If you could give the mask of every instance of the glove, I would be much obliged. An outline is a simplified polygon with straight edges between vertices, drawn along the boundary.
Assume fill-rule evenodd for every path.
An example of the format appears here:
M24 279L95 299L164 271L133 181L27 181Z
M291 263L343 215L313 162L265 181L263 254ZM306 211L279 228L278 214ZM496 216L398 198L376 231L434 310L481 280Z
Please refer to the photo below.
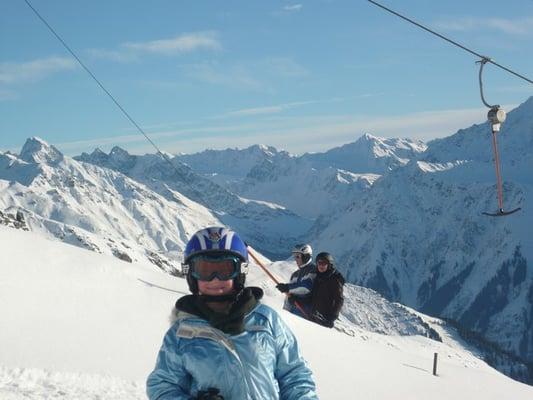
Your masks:
M196 399L199 400L224 400L224 399L219 393L219 389L213 388L208 388L208 390L206 391L199 391Z
M289 291L289 285L285 283L280 283L276 285L276 287L280 292L285 293Z

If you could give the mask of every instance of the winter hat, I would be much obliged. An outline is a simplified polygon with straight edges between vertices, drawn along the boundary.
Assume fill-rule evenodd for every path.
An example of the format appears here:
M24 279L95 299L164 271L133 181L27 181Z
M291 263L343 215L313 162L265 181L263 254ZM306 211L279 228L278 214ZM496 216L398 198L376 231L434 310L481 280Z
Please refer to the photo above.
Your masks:
M323 260L327 262L330 267L333 267L335 262L334 259L334 258L330 253L326 252L322 252L318 254L315 259L316 264L318 264L319 260Z

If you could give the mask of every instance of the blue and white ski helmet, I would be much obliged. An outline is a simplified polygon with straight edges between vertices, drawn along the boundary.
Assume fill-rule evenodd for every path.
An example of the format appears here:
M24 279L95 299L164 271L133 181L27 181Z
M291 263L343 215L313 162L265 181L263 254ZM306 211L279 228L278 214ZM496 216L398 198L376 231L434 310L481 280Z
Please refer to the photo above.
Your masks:
M207 254L217 252L225 252L230 253L238 257L244 262L248 262L248 255L247 246L237 233L227 228L221 227L209 227L198 231L191 237L186 246L184 253L184 262L186 265L192 256L203 254Z
M192 277L189 265L194 256L210 254L225 253L233 255L241 260L241 270L238 276L234 280L235 289L239 290L244 287L245 275L247 271L248 255L247 247L245 243L236 232L224 227L209 227L200 230L190 237L184 252L184 260L183 264L187 270L187 282L192 293L197 293L198 289L197 280Z

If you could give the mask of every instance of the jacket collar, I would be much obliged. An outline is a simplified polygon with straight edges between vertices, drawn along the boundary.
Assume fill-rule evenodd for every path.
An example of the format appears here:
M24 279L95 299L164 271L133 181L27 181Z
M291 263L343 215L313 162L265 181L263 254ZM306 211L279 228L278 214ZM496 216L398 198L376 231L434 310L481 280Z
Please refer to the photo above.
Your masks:
M178 312L175 316L176 318L187 315L195 316L206 321L213 327L233 335L244 332L244 319L257 305L263 294L263 290L257 287L249 287L242 290L236 297L235 301L231 304L227 313L216 312L207 306L205 299L200 295L188 295L181 298L176 302L176 309Z

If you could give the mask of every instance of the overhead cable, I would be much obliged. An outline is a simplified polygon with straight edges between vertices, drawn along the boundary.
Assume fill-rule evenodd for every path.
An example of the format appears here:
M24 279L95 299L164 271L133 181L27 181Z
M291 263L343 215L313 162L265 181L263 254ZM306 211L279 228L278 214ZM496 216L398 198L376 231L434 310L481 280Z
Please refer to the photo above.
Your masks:
M37 10L32 5L28 0L24 0L27 5L61 43L98 85L114 103L125 116L156 150L159 155L170 164L177 173L180 174L179 170L176 167L171 161L166 154L164 154L145 132L115 98L105 87L82 61L77 55L67 44L61 37Z
M482 55L477 52L470 49L465 46L458 43L442 35L409 18L404 16L399 13L376 2L372 0L367 0L371 3L399 17L440 38L470 53L476 56L485 61L483 62L488 62L518 77L528 82L533 84L532 80L508 68L497 63L490 58Z

